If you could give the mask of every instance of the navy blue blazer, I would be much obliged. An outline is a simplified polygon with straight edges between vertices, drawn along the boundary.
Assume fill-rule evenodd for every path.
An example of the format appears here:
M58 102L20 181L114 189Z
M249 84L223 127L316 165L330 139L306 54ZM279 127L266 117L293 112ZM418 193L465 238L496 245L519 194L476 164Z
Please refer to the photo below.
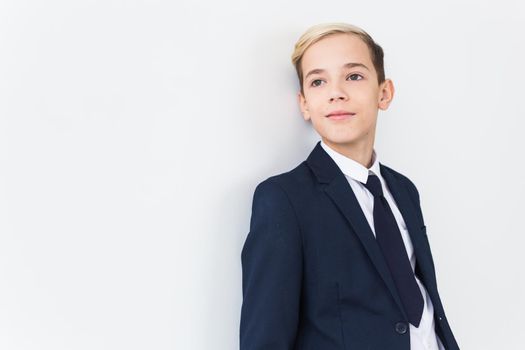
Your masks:
M319 141L306 160L290 171L270 177L258 184L253 195L250 229L241 252L243 297L240 322L240 350L410 350L410 336L407 318L388 268L366 218L346 178L337 165L321 146ZM380 170L404 218L413 244L416 257L416 273L427 289L434 307L436 331L447 350L459 349L446 317L438 292L434 265L416 187L407 177L380 163Z

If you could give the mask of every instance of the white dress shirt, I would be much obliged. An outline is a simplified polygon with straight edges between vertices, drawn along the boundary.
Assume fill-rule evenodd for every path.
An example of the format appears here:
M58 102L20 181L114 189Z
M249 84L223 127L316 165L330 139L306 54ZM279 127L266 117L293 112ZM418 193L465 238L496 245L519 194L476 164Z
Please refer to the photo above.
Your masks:
M373 163L371 167L367 168L355 160L351 159L332 149L321 140L321 145L334 161L344 174L350 185L375 236L375 231L373 217L373 211L374 197L363 184L367 182L369 173L375 174L380 180L382 187L383 193L392 210L398 225L410 262L413 272L415 269L416 258L411 240L404 220L380 172L380 168L375 149L373 151ZM424 307L422 317L418 328L409 323L409 327L411 350L444 350L444 346L435 332L434 311L431 300L422 282L415 276L418 285L424 298Z

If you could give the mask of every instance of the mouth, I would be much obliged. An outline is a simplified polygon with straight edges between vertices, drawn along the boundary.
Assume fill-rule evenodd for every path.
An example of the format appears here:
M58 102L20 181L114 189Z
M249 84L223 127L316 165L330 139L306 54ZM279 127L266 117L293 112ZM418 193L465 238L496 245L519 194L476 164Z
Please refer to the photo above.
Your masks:
M327 115L326 117L333 120L339 120L348 119L354 116L355 114L355 113L347 111L341 111L335 111Z

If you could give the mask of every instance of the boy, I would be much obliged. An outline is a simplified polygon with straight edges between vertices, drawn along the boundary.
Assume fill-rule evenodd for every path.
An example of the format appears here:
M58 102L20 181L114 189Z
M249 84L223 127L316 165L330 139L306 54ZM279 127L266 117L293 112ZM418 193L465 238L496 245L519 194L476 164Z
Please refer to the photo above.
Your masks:
M302 35L296 44L292 58L300 83L298 99L303 118L310 121L321 138L306 160L290 171L270 177L259 184L254 191L250 229L241 253L243 298L240 325L240 350L283 350L287 349L316 350L348 349L357 350L428 350L459 349L446 317L438 292L434 266L420 204L418 190L409 178L380 163L374 145L378 109L386 110L393 98L394 88L391 79L385 79L382 48L361 28L343 23L315 25Z

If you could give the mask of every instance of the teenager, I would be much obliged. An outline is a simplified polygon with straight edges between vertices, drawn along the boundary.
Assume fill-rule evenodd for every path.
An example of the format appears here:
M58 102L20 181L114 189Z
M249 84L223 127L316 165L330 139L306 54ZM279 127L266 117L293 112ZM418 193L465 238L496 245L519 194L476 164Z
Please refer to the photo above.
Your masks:
M380 162L374 146L378 111L387 109L394 95L393 81L385 78L382 48L362 29L349 24L333 23L313 26L299 38L292 56L300 84L298 99L303 118L311 123L321 139L304 161L290 171L272 176L258 184L254 191L250 229L241 253L243 298L240 323L240 350L281 350L290 349L313 350L459 350L439 296L434 266L417 188L409 178Z

